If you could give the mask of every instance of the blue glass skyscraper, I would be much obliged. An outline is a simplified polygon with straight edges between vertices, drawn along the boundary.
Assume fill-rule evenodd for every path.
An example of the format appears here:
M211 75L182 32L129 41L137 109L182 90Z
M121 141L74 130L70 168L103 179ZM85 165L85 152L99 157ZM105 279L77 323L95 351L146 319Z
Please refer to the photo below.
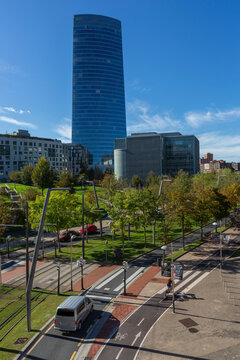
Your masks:
M72 101L72 142L87 146L91 159L90 164L97 165L111 163L113 158L114 142L114 138L126 137L126 122L122 46L121 21L109 17L97 15L74 15L74 22L73 45L73 78Z

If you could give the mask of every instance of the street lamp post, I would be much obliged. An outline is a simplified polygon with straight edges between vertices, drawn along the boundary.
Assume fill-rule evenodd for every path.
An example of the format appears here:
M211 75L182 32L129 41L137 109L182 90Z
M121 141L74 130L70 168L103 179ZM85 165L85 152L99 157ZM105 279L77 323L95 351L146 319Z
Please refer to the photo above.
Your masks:
M10 257L10 245L9 244L11 240L11 235L8 235L6 238L7 248L8 256L8 260Z
M165 274L164 273L164 271L165 265L164 267L165 257L165 253L167 249L167 246L165 245L164 244L161 248L161 249L163 252L161 268L161 275Z
M71 241L70 246L71 247L70 254L70 290L73 291L73 287L72 272L72 244L73 234L70 238Z
M29 276L26 293L27 316L27 329L29 333L31 330L31 294L33 282L36 266L38 255L39 250L40 246L40 242L43 230L47 209L51 191L63 191L68 190L66 191L72 190L69 188L48 188L46 195L42 213L40 222L38 232L36 239L36 243L33 258L31 269Z
M107 250L108 240L105 241L106 249L105 248L106 255L106 264L107 262Z
M172 310L174 314L175 312L175 292L174 275L174 271L173 254L173 245L171 241L171 270L172 286Z
M57 265L58 278L57 293L58 297L60 294L60 267L61 269L60 265Z
M219 181L220 177L225 177L227 175L223 174L222 175L218 175L217 182L217 187L219 185Z
M216 221L211 224L214 226L215 226L215 233L217 233L217 231L218 223Z

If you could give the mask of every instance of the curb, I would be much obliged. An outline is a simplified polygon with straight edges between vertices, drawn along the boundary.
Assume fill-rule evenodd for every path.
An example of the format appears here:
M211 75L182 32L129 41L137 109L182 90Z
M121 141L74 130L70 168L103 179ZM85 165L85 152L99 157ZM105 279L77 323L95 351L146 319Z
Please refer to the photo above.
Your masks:
M55 315L49 319L42 327L37 334L34 335L28 342L19 352L13 359L13 360L17 360L26 355L26 351L41 335L46 331L49 326L49 325L53 320Z

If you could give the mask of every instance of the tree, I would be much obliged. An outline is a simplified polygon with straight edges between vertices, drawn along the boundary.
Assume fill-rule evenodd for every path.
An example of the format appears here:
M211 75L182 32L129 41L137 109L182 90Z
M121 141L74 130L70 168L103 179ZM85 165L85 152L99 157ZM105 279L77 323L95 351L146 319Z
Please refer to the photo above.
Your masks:
M132 179L131 180L131 184L132 186L138 188L136 189L141 188L142 188L143 184L139 176L137 175L133 175Z
M191 192L192 188L192 184L190 176L186 173L181 170L178 173L178 174L173 183L169 184L169 190L167 194L169 203L168 202L168 207L171 214L173 216L180 222L182 229L182 238L183 250L185 247L185 232L190 231L191 227L190 228L191 223L189 221L189 217L192 211L193 198Z
M35 185L42 190L42 196L44 188L51 188L53 185L54 174L51 168L50 169L50 164L48 160L46 158L42 157L34 169L32 173L32 179Z
M63 229L75 226L81 222L81 214L73 212L76 211L81 211L81 208L79 208L78 199L77 197L69 192L65 191L55 191L51 192L46 214L45 223L56 224L49 226L49 229L57 232L59 250L60 252L60 242L59 238L60 230ZM37 196L36 201L29 204L29 223L39 223L41 218L42 212L43 207L45 199L41 196ZM37 228L36 224L33 228Z
M9 203L1 199L0 200L0 223L3 224L7 224L11 223L11 216ZM0 235L3 235L6 229L6 227L2 226L0 228Z
M74 187L75 183L73 174L72 174L66 170L63 170L60 175L58 181L55 182L55 185L56 187L69 188L71 189L71 193L75 192L74 191Z
M10 172L8 176L9 180L15 183L21 183L21 172L19 171L14 171Z
M146 185L147 187L158 184L159 186L159 180L158 178L153 171L150 171L148 174L148 175L146 179Z
M210 205L211 207L211 199L209 195L209 190L200 187L195 183L193 187L193 192L192 209L191 218L200 224L201 232L201 240L203 240L203 226L207 224L210 220L211 216Z
M209 190L210 208L209 206L210 212L211 214L216 221L218 221L227 216L230 214L231 205L227 198L224 194L222 194L215 188L216 189Z
M30 188L26 190L22 196L24 201L26 202L35 201L37 196L39 195L38 191L34 189Z
M124 189L127 185L127 182L122 180L121 178L119 179L116 178L114 174L110 175L106 175L101 183L103 190L103 194L104 198L111 202L111 199L116 193L117 192Z
M115 195L112 199L112 203L108 213L112 219L113 223L113 230L119 229L121 233L122 243L122 248L123 258L124 256L124 246L125 230L125 226L128 225L127 211L125 201L126 203L126 196L125 192L119 192L115 194Z
M25 165L21 171L21 180L22 184L27 185L32 185L33 181L32 180L32 174L34 167L31 165L26 165L26 167Z

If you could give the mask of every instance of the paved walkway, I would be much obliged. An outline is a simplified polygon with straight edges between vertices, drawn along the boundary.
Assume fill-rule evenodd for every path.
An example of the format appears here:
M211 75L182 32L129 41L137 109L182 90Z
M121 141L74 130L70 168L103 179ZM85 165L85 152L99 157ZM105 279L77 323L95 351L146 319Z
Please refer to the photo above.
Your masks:
M229 304L223 285L219 269L215 269L200 283L191 290L197 298L186 301L176 301L176 311L175 315L170 308L155 324L141 347L137 360L166 360L187 359L235 360L240 359L240 306L236 306Z

